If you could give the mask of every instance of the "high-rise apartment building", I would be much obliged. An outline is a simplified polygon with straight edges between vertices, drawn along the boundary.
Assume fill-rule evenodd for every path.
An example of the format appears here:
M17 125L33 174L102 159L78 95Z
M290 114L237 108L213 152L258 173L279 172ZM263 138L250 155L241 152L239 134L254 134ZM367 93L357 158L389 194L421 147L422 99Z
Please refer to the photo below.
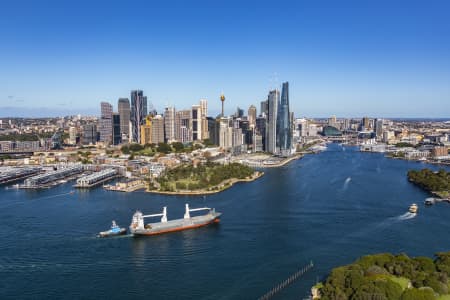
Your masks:
M280 95L280 91L275 89L269 92L268 98L267 103L268 101L268 110L266 122L266 148L265 146L267 152L275 154L277 150L277 124L278 110L278 106Z
M128 98L119 98L118 103L118 111L120 118L120 132L122 136L123 140L128 140L128 139L130 135L130 116L131 112L130 107L130 102Z
M140 126L144 124L147 113L147 97L144 96L142 90L132 90L131 93L131 112L132 134L132 141L135 142L140 143Z
M289 108L289 86L288 82L284 82L282 86L282 91L280 104L278 109L277 126L277 149L279 149L278 153L284 156L288 156L291 154L292 142L292 135L291 116Z
M100 141L109 144L113 143L112 142L112 121L113 109L111 104L106 102L101 102L101 117L99 121L99 123Z

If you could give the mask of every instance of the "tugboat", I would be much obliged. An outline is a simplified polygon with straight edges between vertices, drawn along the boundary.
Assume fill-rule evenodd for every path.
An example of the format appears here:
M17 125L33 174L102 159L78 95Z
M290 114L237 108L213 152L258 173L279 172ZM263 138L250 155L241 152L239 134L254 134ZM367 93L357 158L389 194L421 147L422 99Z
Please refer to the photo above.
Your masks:
M112 224L110 230L101 232L98 235L98 237L109 237L113 236L122 235L126 234L127 231L126 228L121 228L117 225L115 221L113 219Z
M417 213L418 207L414 202L409 208L409 212L415 214Z

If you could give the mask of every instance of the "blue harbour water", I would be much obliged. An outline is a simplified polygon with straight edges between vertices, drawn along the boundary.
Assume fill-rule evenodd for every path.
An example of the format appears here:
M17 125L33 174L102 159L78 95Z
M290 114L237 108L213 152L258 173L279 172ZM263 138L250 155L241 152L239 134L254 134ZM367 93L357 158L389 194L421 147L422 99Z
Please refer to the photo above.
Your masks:
M333 267L351 262L363 255L380 252L405 252L412 256L424 255L431 256L437 252L450 250L449 230L450 205L443 203L424 208L423 201L428 195L407 181L406 172L410 168L437 167L419 163L388 159L381 154L361 153L352 148L334 144L321 154L309 155L284 167L266 170L265 176L252 183L239 184L222 193L205 197L180 197L155 195L142 192L128 193L109 192L99 188L71 193L71 182L48 190L31 191L0 188L0 299L13 298L46 299L50 298L83 299L256 299L284 279L312 260L316 264L312 270L277 295L274 299L301 299L307 296L310 288L316 281L324 278ZM146 213L158 213L167 205L170 219L183 217L184 203L189 203L191 207L210 206L223 213L221 224L194 230L143 238L124 237L101 239L95 237L97 232L108 229L113 218L122 226L127 227L135 210L139 209ZM419 203L419 214L412 218L405 213L412 202Z

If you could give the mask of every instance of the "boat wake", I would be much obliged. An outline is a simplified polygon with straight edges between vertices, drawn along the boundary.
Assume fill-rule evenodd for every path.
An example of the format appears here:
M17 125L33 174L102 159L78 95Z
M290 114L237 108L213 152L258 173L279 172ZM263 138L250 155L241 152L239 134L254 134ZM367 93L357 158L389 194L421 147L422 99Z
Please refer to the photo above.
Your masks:
M346 179L344 183L343 190L347 190L349 184L351 180L351 177L350 177L346 178Z
M35 199L33 200L40 200L54 198L68 195L72 195L75 193L72 191L64 193L54 195L46 196Z
M400 221L405 220L411 219L415 217L416 217L417 214L415 213L408 212L404 214L397 217L396 219Z

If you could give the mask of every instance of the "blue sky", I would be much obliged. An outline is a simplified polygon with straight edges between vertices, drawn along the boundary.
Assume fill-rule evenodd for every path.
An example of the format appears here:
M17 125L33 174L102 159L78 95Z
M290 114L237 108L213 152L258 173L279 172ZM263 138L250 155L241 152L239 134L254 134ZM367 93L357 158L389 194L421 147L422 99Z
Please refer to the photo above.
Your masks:
M291 107L297 116L319 117L333 115L348 117L364 115L394 117L450 117L450 1L212 1L0 1L0 116L81 113L98 113L101 101L109 101L117 110L117 98L129 96L131 89L142 89L158 112L168 103L179 109L186 108L204 98L208 99L210 114L215 115L220 109L219 95L223 91L226 96L226 113L233 113L238 105L246 109L253 103L259 109L259 102L266 99L269 89L289 80Z

